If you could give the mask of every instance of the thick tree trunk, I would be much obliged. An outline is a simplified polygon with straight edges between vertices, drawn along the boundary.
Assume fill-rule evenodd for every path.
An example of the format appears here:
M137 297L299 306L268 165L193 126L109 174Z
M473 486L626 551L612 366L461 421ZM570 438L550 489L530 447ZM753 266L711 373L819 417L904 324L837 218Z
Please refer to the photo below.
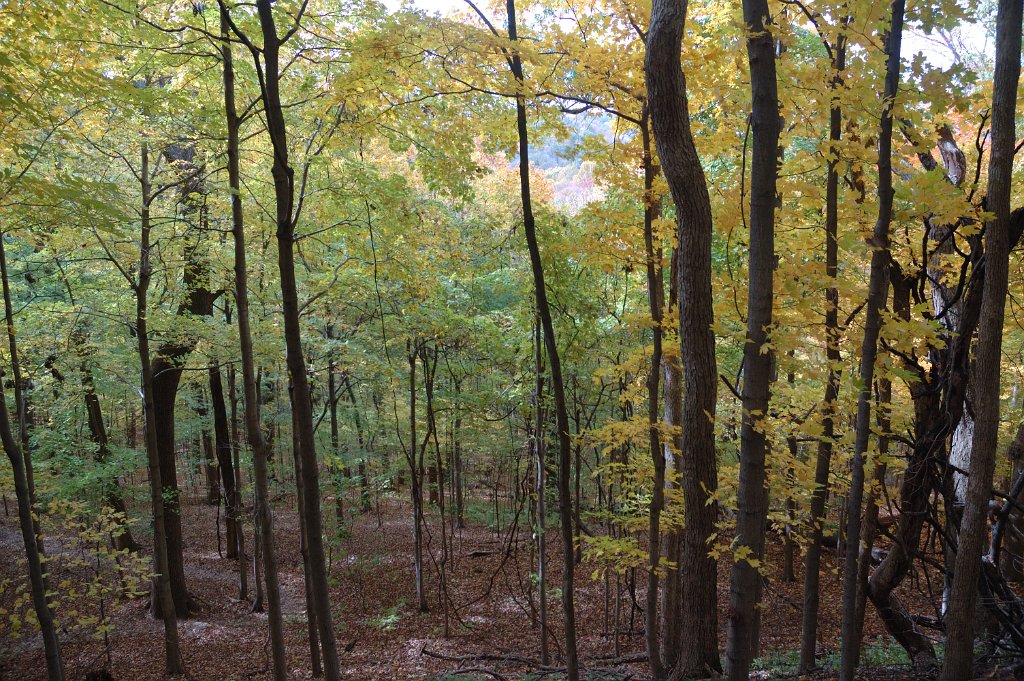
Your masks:
M188 617L198 607L188 591L184 572L181 515L176 463L175 406L184 360L194 350L197 341L194 337L162 344L156 351L151 361L152 367L156 437L162 479L166 495L164 508L168 547L168 559L172 592L176 610L180 618ZM184 247L185 262L182 283L187 293L177 310L178 315L211 316L216 296L208 289L206 265L199 258L195 244ZM160 616L160 599L152 598L152 606L155 616Z
M941 678L945 681L955 681L970 676L973 660L974 638L974 614L981 568L981 556L997 449L1000 406L1001 345L1008 280L1009 231L1011 182L1015 141L1015 113L1020 72L1022 5L1021 0L999 0L996 33L996 66L993 88L991 139L986 207L994 216L985 227L985 275L976 358L975 426L965 508L960 530L947 626L946 655Z
M878 338L882 323L881 314L888 296L889 280L889 232L893 210L892 161L893 101L897 95L900 78L900 60L905 0L893 0L891 7L891 17L886 49L888 57L883 98L883 108L879 133L878 172L878 212L872 235L872 253L864 335L861 348L860 390L856 426L853 466L849 496L845 556L840 680L852 681L859 661L860 643L856 619L861 529L861 512L864 483L864 456L867 451L871 427L871 407L875 360L877 356Z
M717 489L717 464L714 436L714 419L717 397L717 372L712 324L711 269L712 216L706 180L691 134L685 78L679 63L688 4L674 0L654 0L647 40L645 71L651 119L658 155L676 207L679 240L678 255L680 338L684 383L679 450L684 453L681 478L686 524L680 561L680 601L687 614L688 625L680 628L681 639L668 643L679 648L675 675L701 677L721 668L718 652L717 591L707 586L717 583L717 561L708 554L707 540L715 530L717 506L707 500Z
M141 166L142 210L138 281L135 286L136 304L136 328L140 360L146 447L149 470L153 520L154 554L155 572L152 604L158 604L164 625L165 657L165 672L170 676L184 673L178 638L177 615L172 592L168 558L168 541L165 523L167 516L164 501L169 492L163 483L158 446L154 396L154 381L149 344L148 327L148 292L152 275L150 235L150 212L151 192L148 146L143 142Z
M772 34L767 0L743 0L744 21L749 31L746 42L752 93L751 125L752 141L747 320L743 359L742 415L737 520L733 551L746 551L747 557L738 556L732 567L730 586L730 609L726 647L726 676L733 681L746 680L758 645L758 615L762 584L759 568L764 559L767 494L765 487L765 460L768 444L759 420L767 418L774 358L768 342L768 333L771 326L775 262L774 235L780 128L780 117L775 64L775 41Z
M221 49L223 72L225 111L228 135L227 153L234 248L234 270L236 314L239 332L246 433L252 451L255 493L255 524L257 536L254 542L254 554L257 566L261 565L266 584L273 679L277 681L285 681L287 676L280 594L273 529L273 519L269 503L267 474L268 448L261 429L257 384L249 312L247 267L243 208L241 203L239 161L239 120L235 109L233 58L231 44L228 38L229 15L225 6L220 4ZM257 605L262 605L263 583L258 566L256 570Z

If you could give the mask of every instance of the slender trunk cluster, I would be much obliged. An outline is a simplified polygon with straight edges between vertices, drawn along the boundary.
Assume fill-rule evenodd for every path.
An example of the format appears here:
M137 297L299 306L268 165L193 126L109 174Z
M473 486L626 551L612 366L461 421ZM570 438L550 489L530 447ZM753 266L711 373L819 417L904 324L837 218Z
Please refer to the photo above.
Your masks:
M229 34L229 16L226 7L220 4L220 21L225 110L228 135L227 144L228 174L231 205L231 221L234 246L234 274L236 315L239 333L246 434L252 452L255 495L254 513L257 538L254 552L257 564L257 604L261 603L260 595L265 594L267 600L273 677L275 681L284 681L287 677L280 590L273 527L273 517L270 509L267 466L270 452L262 431L249 309L248 280L244 216L240 193L239 142L240 121L236 111L233 58ZM261 567L264 580L258 578ZM266 590L261 589L265 579Z

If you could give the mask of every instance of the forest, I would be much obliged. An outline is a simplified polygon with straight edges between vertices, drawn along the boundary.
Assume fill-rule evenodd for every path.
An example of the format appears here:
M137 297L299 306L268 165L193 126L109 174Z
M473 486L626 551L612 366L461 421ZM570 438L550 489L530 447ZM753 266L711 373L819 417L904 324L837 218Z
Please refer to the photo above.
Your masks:
M0 0L0 270L7 337L0 351L0 679L59 681L325 679L680 681L684 679L1024 679L1024 186L1013 184L1023 142L1017 139L1023 0L930 0Z

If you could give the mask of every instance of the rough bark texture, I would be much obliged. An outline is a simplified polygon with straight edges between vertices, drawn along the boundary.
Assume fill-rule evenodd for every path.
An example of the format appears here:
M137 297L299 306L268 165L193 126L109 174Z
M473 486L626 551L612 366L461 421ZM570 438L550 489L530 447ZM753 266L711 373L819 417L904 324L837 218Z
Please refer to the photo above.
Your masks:
M975 426L965 507L960 532L947 622L946 657L941 678L946 681L968 678L972 668L974 641L974 612L981 569L981 555L995 463L999 421L1001 349L1005 302L1007 294L1011 179L1015 141L1015 112L1020 71L1022 4L1020 0L1000 0L996 27L996 65L993 88L991 139L986 207L994 216L985 227L985 254L986 266L976 358Z
M752 104L750 120L752 135L747 321L743 360L742 415L737 521L733 550L747 550L748 561L741 557L733 564L730 585L730 605L726 650L726 675L734 681L746 680L757 648L758 616L762 580L757 564L764 556L767 493L765 489L765 459L768 445L759 421L767 416L774 353L768 348L768 332L771 325L775 262L774 237L780 118L775 62L775 42L770 31L770 17L767 0L743 0L744 23L749 28L746 43L751 82Z
M684 676L702 676L721 669L718 651L717 592L706 587L717 580L717 561L709 556L706 541L715 528L717 505L707 503L708 495L717 489L717 464L714 439L714 419L717 397L717 371L714 340L711 277L712 214L706 181L691 131L685 78L679 62L688 3L669 0L654 0L648 34L645 73L652 126L658 156L677 211L679 247L679 306L681 354L684 377L680 451L687 453L682 459L682 483L686 524L680 559L680 606L689 616L689 626L680 627L680 639L670 643L679 647L675 673Z

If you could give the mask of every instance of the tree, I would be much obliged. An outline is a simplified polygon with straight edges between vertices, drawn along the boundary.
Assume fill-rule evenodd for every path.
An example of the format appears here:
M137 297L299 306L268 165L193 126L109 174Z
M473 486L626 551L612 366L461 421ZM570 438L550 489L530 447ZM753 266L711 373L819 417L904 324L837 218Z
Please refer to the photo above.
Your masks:
M709 555L706 542L714 530L717 511L712 496L717 486L717 465L714 435L717 383L711 283L712 212L705 177L690 128L686 80L678 61L686 20L687 2L655 0L647 35L646 78L651 121L659 158L676 207L679 245L679 331L684 379L681 448L682 456L682 483L686 524L680 564L680 603L690 615L691 626L683 627L677 671L682 676L699 675L721 669L718 655L716 591L706 587L717 580L717 561Z
M997 449L1000 407L1000 373L1005 301L1007 293L1010 221L1011 178L1016 140L1015 118L1020 70L1022 3L1018 0L1000 0L997 18L996 50L997 54L991 109L992 122L986 203L994 218L985 223L985 274L975 369L975 422L966 503L959 534L953 585L947 622L947 650L941 678L949 681L970 677L974 652L974 613L981 567L980 557L984 537Z
M775 249L774 244L776 193L780 128L780 116L775 60L775 41L770 27L771 19L766 0L744 0L744 21L749 32L746 43L750 71L752 102L750 121L752 133L749 278L746 333L743 357L742 417L739 488L737 493L738 511L730 587L730 613L726 650L726 675L735 681L747 678L751 662L757 651L759 630L757 609L761 596L761 566L764 559L765 529L768 501L765 486L765 459L768 442L761 422L768 414L770 386L774 352L769 340L774 292Z
M29 483L30 477L28 473L32 461L24 456L21 445L12 430L10 417L3 388L2 373L0 371L0 440L13 469L20 527L28 563L32 602L42 635L49 681L62 681L65 677L64 665L52 611L47 600L48 584L42 561L42 536L34 519L33 496ZM10 311L10 297L6 264L6 255L4 242L6 235L0 234L0 261L3 265L3 286L5 306ZM16 361L17 350L12 317L8 315L8 331L12 361Z
M300 310L295 273L295 229L301 214L302 202L296 204L295 173L289 162L288 135L280 91L281 81L280 48L298 31L306 5L301 6L284 36L278 36L271 0L259 0L257 7L263 44L258 48L228 13L227 18L233 32L251 52L258 75L268 134L273 150L272 171L276 209L278 260L285 325L286 359L293 392L293 427L296 431L301 464L302 486L305 513L302 522L307 537L311 572L309 578L323 658L324 673L328 681L337 681L340 677L336 638L333 625L324 553L319 477L310 394L299 321ZM218 0L223 12L227 9L223 0Z

